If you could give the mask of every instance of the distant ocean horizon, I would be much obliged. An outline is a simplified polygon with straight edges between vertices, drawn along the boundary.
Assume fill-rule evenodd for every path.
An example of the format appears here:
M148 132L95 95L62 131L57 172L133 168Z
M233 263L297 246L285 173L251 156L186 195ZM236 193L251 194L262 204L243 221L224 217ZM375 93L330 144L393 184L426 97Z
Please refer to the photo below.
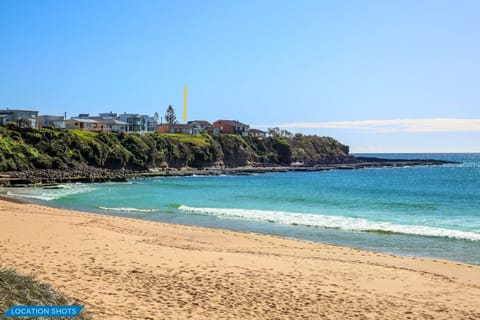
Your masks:
M78 184L65 184L55 188L38 188L8 189L7 194L52 206L141 219L262 233L312 241L342 245L376 251L411 256L442 258L480 265L480 153L358 153L354 155L395 159L433 159L453 161L457 163L438 166L433 166L304 172L269 173L244 176L208 176L140 178L124 183Z

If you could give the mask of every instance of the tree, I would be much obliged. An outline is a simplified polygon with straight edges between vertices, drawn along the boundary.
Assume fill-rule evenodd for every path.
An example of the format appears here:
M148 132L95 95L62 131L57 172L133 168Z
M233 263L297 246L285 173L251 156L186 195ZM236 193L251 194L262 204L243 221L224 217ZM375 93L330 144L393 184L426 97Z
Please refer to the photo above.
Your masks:
M291 138L293 137L293 134L287 130L283 130L283 128L280 132L280 134L282 137Z
M169 105L166 111L165 118L166 123L171 124L169 125L176 124L177 122L174 110L172 106L170 105Z
M270 136L275 138L278 137L292 138L293 136L293 134L286 130L278 128L280 127L275 127L273 128L269 128L267 129L268 133Z
M269 135L269 136L273 137L277 137L280 136L280 128L276 127L274 128L268 128L267 131Z

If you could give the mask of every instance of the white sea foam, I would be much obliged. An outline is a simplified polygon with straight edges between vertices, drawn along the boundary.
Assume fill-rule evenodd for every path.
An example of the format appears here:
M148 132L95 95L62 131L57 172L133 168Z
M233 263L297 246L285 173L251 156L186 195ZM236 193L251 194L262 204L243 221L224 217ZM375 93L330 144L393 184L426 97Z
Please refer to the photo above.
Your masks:
M34 199L46 201L51 201L76 194L88 192L94 190L94 188L90 186L83 184L67 184L63 185L59 185L54 188L21 188L9 190L6 194L9 196Z
M411 235L438 237L443 237L476 241L480 241L480 233L425 226L395 224L384 222L371 221L364 219L353 218L337 216L331 216L312 214L276 211L236 209L218 208L198 208L181 205L178 209L184 212L198 214L212 215L220 217L225 217L249 220L274 222L275 223L293 225L299 225L326 228L331 228L354 231L372 231L387 232Z
M99 206L98 208L102 210L112 211L127 212L132 212L147 213L156 212L159 210L155 209L142 209L138 208L120 207L107 207Z

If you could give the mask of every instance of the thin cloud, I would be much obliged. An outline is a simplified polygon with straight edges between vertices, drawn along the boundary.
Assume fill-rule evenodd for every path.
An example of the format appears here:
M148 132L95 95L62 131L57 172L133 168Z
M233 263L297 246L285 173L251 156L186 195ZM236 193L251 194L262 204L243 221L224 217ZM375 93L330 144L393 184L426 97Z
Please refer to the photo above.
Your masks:
M408 133L431 132L465 132L480 131L480 119L467 119L445 118L435 118L431 119L401 119L379 120L342 121L334 122L302 122L267 125L260 125L256 127L278 127L286 129L347 129L378 133Z

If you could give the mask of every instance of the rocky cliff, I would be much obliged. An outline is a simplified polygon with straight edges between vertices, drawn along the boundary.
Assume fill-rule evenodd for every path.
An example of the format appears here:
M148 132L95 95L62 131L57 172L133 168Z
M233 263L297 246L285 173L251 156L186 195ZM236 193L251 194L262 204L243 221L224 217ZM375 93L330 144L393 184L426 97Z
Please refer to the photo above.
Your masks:
M37 129L21 129L13 125L0 127L0 171L18 171L44 169L75 169L87 167L111 169L116 170L121 169L141 171L156 168L171 168L190 167L194 168L217 167L236 167L250 164L265 165L288 165L295 161L310 164L342 163L350 161L348 147L329 137L308 136L298 135L290 138L280 137L257 138L253 137L244 138L238 135L223 134L217 135L185 135L153 133L144 135L132 133L103 133L75 130L64 130L47 128Z

